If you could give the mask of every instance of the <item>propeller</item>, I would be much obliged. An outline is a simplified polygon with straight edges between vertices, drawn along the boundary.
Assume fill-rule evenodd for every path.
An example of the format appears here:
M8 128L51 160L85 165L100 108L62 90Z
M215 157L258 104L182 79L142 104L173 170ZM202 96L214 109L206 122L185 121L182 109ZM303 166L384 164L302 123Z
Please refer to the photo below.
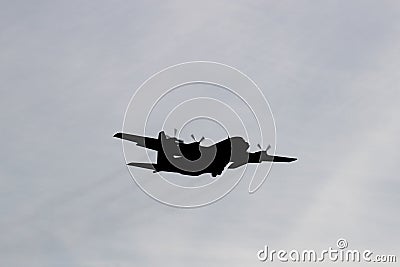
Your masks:
M192 139L196 142L200 142L199 143L203 141L205 139L203 135L199 141L196 140L194 134L191 134Z
M267 152L271 147L271 145L269 144L265 151L267 154ZM257 144L258 147L261 151L262 149L262 148L260 144Z
M271 145L269 144L266 150L267 152L271 147Z
M174 137L178 136L177 135L178 130L175 128L174 129Z

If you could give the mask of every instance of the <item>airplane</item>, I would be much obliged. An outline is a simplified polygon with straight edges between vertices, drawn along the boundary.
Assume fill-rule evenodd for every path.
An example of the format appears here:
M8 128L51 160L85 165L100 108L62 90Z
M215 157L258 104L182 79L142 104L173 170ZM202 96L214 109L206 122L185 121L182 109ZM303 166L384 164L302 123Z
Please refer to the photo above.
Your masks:
M167 136L164 131L159 132L158 138L147 137L124 133L116 133L113 137L133 142L138 146L157 151L157 163L149 163L131 162L126 165L133 166L153 170L154 173L159 172L170 172L179 173L184 175L197 176L205 173L209 173L214 177L221 175L226 166L230 169L234 169L250 163L260 163L264 161L273 162L284 162L289 163L297 160L297 158L272 155L268 155L268 151L271 147L270 145L264 151L258 143L260 151L252 152L247 152L249 145L242 137L228 137L221 141L209 146L203 146L199 144L206 138L203 137L197 141L192 133L191 137L195 142L187 143L175 137L177 132L176 128L174 137Z

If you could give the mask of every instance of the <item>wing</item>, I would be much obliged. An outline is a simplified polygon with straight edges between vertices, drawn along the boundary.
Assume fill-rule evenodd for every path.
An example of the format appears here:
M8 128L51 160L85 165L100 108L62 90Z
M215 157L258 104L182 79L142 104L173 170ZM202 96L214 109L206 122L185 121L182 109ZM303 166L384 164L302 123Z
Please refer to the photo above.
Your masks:
M267 160L267 161L278 162L292 162L297 160L297 158L288 157L278 156L271 156L271 160Z
M117 138L133 142L135 142L137 146L139 146L144 147L148 149L156 150L158 151L160 147L160 143L159 139L148 137L139 136L130 134L122 133L117 133L113 136L116 138Z

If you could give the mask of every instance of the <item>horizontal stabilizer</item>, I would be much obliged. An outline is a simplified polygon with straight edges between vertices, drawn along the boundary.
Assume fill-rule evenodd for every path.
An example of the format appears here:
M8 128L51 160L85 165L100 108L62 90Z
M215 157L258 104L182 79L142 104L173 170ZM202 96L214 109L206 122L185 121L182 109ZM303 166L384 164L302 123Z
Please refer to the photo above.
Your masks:
M156 170L155 165L157 164L149 163L142 163L136 162L132 162L127 164L129 166L139 167L141 168L150 169L155 171Z

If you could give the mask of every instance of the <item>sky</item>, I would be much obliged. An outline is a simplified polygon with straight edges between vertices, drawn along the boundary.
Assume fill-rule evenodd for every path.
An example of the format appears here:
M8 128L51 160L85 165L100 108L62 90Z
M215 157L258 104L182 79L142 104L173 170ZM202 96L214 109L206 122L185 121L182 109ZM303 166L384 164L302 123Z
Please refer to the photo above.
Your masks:
M1 122L0 159L0 265L5 266L245 266L279 265L283 263L261 263L256 253L266 245L274 249L326 249L345 237L352 249L369 249L378 254L399 254L400 219L399 200L400 182L398 172L400 126L396 118L400 112L400 3L396 1L117 1L2 1L0 11L0 118ZM275 119L277 135L276 154L296 156L300 160L289 165L274 165L266 182L256 194L247 193L249 181L244 179L228 196L213 204L199 209L179 209L160 204L142 192L132 180L126 166L121 144L111 136L121 129L126 108L132 95L147 78L168 66L194 60L205 60L223 63L239 69L255 81L269 101ZM348 267L362 264L344 263Z

